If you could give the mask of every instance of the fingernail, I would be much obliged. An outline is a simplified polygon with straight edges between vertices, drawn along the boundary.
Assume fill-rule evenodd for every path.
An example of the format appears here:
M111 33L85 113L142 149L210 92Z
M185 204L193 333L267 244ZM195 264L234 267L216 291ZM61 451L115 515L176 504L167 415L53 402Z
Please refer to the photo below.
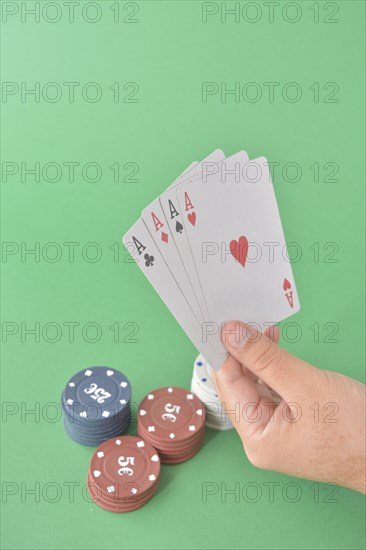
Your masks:
M255 332L250 326L240 322L231 322L226 324L223 330L223 342L226 347L230 347L237 350L241 350L249 341L253 341L255 337Z

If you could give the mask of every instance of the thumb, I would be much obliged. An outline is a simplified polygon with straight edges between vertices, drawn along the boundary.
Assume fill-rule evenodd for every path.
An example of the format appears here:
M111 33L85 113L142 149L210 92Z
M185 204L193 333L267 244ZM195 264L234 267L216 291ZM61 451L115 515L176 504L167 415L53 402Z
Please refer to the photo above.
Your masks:
M308 385L309 375L309 371L315 368L292 355L283 349L279 347L275 341L251 326L238 321L233 321L226 324L222 331L222 340L229 353L243 365L267 384L271 387L285 399L290 398L299 393L302 389Z

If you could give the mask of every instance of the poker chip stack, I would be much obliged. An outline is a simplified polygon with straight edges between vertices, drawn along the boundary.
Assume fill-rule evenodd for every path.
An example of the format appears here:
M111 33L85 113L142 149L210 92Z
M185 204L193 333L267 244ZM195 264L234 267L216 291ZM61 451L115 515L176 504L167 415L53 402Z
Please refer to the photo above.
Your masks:
M191 382L191 391L197 395L204 404L206 409L206 426L213 429L222 431L232 429L233 427L225 412L224 408L221 402L212 379L212 368L207 362L201 354L196 359L194 364L192 381Z
M104 441L124 433L129 426L130 416L131 386L125 375L108 367L97 366L88 368L75 374L67 383L61 397L61 404L63 412L65 431L72 439L81 444L93 446L97 446Z
M187 460L194 456L200 449L204 438L205 418L205 407L198 397L191 392L178 387L165 387L153 391L144 397L139 407L137 429L138 435L157 449L162 463L167 464L176 464Z
M89 493L95 503L106 510L119 513L132 511L141 507L150 500L158 488L160 477L160 458L155 448L140 438L133 436L123 436L108 440L100 445L92 456L87 480Z

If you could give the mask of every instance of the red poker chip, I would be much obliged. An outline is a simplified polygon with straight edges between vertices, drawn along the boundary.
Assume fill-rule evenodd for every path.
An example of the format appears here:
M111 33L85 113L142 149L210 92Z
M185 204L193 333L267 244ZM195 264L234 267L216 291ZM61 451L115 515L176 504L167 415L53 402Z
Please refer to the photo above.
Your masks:
M191 459L192 458L198 453L199 449L199 448L194 451L186 455L177 458L165 457L166 456L161 457L161 460L163 464L169 465L180 464L178 463L184 462Z
M190 439L178 443L174 442L162 442L158 440L145 430L143 428L141 425L138 425L137 430L138 434L141 438L145 439L151 443L154 447L160 450L166 449L167 450L183 450L201 440L204 435L204 431L202 430Z
M170 445L192 439L199 432L204 429L205 419L205 409L203 404L198 397L191 392L181 388L172 386L158 389L151 392L144 398L140 404L138 411L138 424L143 428L144 433L151 434L151 438L158 443L166 443Z
M109 511L121 513L135 510L146 504L154 495L158 487L158 483L149 490L144 493L140 498L128 498L120 500L113 497L107 497L103 495L99 487L94 482L89 473L87 483L90 496L97 505Z
M87 479L88 487L92 489L98 500L104 501L117 506L128 506L135 503L145 500L154 494L159 484L160 477L156 479L156 484L146 491L138 495L134 495L133 497L120 498L116 493L109 495L105 494L95 482L92 478L90 472Z
M159 453L162 463L173 464L187 460L196 454L202 446L205 424L205 409L203 403L191 392L181 388L173 387L165 387L154 391L148 394L141 403L138 410L138 418L137 431L140 436L154 446Z
M92 483L88 485L89 494L97 505L104 508L117 512L121 512L130 511L137 509L141 507L149 501L153 496L156 491L151 492L150 494L145 496L145 498L135 502L122 503L111 501L100 496L98 492L95 487Z
M158 451L160 456L162 452L178 454L179 453L183 453L197 446L201 446L204 436L203 432L199 434L198 433L199 437L195 437L194 440L184 442L184 444L177 445L173 445L161 444L155 441L147 434L142 430L140 426L139 426L137 431L139 436L144 439L148 440Z
M126 502L130 501L138 503L139 499L149 494L151 489L156 488L159 482L160 466L160 459L156 450L151 444L138 437L132 436L121 436L109 440L101 444L94 453L90 462L89 477L94 486L95 491L100 490L101 498L119 502Z
M201 437L201 438L194 442L188 445L188 444L178 449L165 449L163 448L159 449L159 452L160 458L162 454L168 454L176 456L183 455L189 453L190 451L201 447L203 442L203 437Z
M183 461L199 452L200 448L200 446L195 447L195 448L188 450L183 453L182 453L175 455L171 453L161 453L160 456L162 463L164 464L171 460L178 461Z

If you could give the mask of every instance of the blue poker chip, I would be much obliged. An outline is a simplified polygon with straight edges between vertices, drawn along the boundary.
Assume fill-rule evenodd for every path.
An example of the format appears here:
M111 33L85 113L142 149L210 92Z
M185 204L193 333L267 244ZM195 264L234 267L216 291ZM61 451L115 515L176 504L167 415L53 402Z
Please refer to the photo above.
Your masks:
M103 440L104 442L103 436L98 437L94 437L81 435L75 432L65 423L64 428L65 426L65 431L69 437L79 444L91 446L98 446ZM106 439L109 439L109 436L106 436Z
M122 434L128 429L131 417L130 403L131 399L131 388L130 383L124 374L108 367L95 366L80 371L69 380L61 396L61 406L63 411L65 431L73 440L85 445L97 446L102 442Z
M83 430L89 430L94 431L101 430L112 429L117 425L119 425L124 422L126 418L130 416L130 407L128 403L123 410L100 421L100 410L95 406L89 404L88 409L89 414L86 419L82 417L81 418L73 413L80 407L78 406L69 407L64 405L64 400L62 397L61 401L61 405L64 417L70 424Z
M79 372L70 379L67 384L62 395L62 405L69 418L73 418L81 423L86 423L92 421L97 424L102 422L105 426L125 410L128 410L131 398L131 389L130 382L124 374L108 367L96 366L98 367L91 367Z
M64 427L67 434L71 438L75 441L80 444L91 446L99 446L103 442L107 440L123 434L127 431L129 424L128 422L125 426L122 426L118 429L116 429L112 432L102 432L97 435L86 434L82 432L76 430L68 424L70 423L64 422Z
M128 416L123 422L117 423L111 427L96 429L90 429L88 426L87 428L76 425L75 424L64 419L64 421L69 429L73 431L77 434L94 437L99 437L105 435L109 435L112 437L114 434L119 435L129 426L130 422L130 416Z

